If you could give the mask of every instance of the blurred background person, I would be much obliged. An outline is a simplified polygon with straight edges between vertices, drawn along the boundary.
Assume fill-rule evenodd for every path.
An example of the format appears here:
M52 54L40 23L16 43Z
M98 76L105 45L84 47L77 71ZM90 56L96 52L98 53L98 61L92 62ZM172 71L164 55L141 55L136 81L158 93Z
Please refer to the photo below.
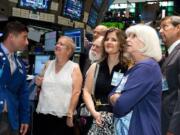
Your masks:
M81 55L80 62L81 70L83 74L84 77L86 73L88 68L89 68L93 61L90 59L90 55L92 56L91 58L93 58L98 59L96 58L95 57L96 50L98 54L99 50L98 52L99 49L95 49L96 47L95 45L93 49L92 47L94 40L98 39L100 37L104 37L105 34L108 29L106 26L102 25L98 25L98 27L97 25L93 31L93 40L92 42L88 41L86 37L85 36L84 47L85 47L84 49L84 53L85 54ZM96 41L94 42L100 42L98 41L100 40ZM89 55L89 52L91 53L93 53ZM91 49L91 52L90 51Z
M92 115L94 119L90 129L88 132L88 135L94 135L99 134L108 135L113 134L114 130L113 127L113 123L112 108L109 104L108 99L108 95L109 93L116 84L112 84L114 79L117 81L115 78L116 74L122 74L126 72L127 68L126 64L123 58L124 47L125 43L125 35L122 30L112 28L107 31L105 35L104 39L102 43L104 52L103 54L104 60L99 63L95 63L91 65L87 72L87 74L83 91L83 98L86 105L88 109ZM93 94L96 103L94 103L94 101L91 95ZM97 74L97 80L96 78L94 81L94 75ZM97 65L99 67L98 74L97 71ZM94 91L93 89L94 86Z
M103 53L102 41L105 34L108 29L106 26L102 25L97 25L99 26L96 26L93 32L93 37L92 42L88 41L86 37L85 36L84 45L84 52L85 53L81 54L80 61L80 65L83 76L83 80L85 80L86 73L88 69L93 62L101 60L102 53ZM86 120L86 124L82 127L80 127L82 132L82 134L86 135L89 128L92 122L92 117L87 117ZM77 109L83 103L82 98L82 92L80 98Z
M103 56L103 47L102 43L103 39L103 36L101 36L99 37L92 42L92 44L91 48L89 52L89 57L90 63L88 64L91 64L95 62L100 62L102 60ZM82 119L83 117L83 121L85 121L84 125L83 122L80 126L80 131L82 135L87 135L87 131L88 131L92 123L93 118L90 116L86 116L84 117L83 115ZM82 95L79 102L80 107L81 106L83 105L84 107L84 104L82 100ZM90 65L86 67L85 71L87 71ZM86 73L84 73L84 78L85 80Z
M103 53L103 49L102 42L104 37L102 36L99 37L93 41L92 45L89 52L89 58L91 62L91 64L95 62L100 62L102 59Z
M4 42L0 43L0 134L3 135L19 135L19 132L21 135L25 135L28 129L29 125L29 92L27 88L26 81L26 72L25 67L21 59L17 56L16 52L18 51L22 51L27 47L28 43L28 28L23 24L19 22L10 22L5 26L4 33L3 41Z
M126 127L129 128L128 135L161 135L161 128L160 124L161 118L161 103L162 81L161 71L157 62L160 61L162 56L159 39L156 31L152 27L141 24L129 27L126 31L127 37L127 51L131 56L135 64L130 68L124 76L119 84L113 91L110 95L110 100L113 106L113 112L115 117L123 118L127 114L132 111L132 115L130 119L130 124Z
M93 40L94 40L101 36L104 36L106 32L108 29L106 26L102 25L98 25L98 27L97 25L93 31Z
M166 86L164 89L163 94L162 105L162 134L165 135L180 135L180 16L169 16L162 19L160 25L160 31L159 31L162 38L162 40L168 49L168 56L162 66L162 71L164 78L164 86Z
M75 45L72 39L66 36L61 36L58 40L57 44L56 42L55 53L56 59L49 62L48 67L47 67L43 77L40 77L40 76L36 78L36 84L41 87L40 95L39 96L39 100L36 111L39 113L39 120L38 125L39 131L38 135L61 135L59 134L68 135L72 135L73 133L73 116L78 102L81 89L82 81L82 76L80 70L79 65L69 60L73 53L75 49Z

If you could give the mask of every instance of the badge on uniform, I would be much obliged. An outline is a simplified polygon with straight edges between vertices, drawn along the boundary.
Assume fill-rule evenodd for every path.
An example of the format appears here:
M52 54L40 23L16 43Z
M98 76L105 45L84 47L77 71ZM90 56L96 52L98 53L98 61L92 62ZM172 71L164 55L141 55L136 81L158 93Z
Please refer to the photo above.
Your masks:
M167 81L165 77L162 77L162 91L168 91L169 88L168 87Z
M2 51L1 53L0 51L0 57L4 56L3 55Z
M123 90L128 78L128 76L124 76L118 86L115 91L117 93L121 93L122 89Z
M0 79L2 76L4 67L4 63L0 69Z
M0 70L0 78L1 78L3 71L2 67Z
M19 71L22 75L23 74L23 70L21 69L19 69Z
M113 75L111 83L112 86L117 86L121 81L124 75L124 73L116 72L114 72Z

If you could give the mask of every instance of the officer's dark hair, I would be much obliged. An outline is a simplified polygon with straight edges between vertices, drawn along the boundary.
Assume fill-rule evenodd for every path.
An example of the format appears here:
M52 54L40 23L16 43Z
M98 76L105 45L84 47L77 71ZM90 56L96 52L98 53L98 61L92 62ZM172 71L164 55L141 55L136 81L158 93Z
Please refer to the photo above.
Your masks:
M22 23L17 21L12 21L14 22L8 22L4 29L3 41L7 39L8 35L11 33L15 35L16 36L22 32L28 32L28 28L23 24Z

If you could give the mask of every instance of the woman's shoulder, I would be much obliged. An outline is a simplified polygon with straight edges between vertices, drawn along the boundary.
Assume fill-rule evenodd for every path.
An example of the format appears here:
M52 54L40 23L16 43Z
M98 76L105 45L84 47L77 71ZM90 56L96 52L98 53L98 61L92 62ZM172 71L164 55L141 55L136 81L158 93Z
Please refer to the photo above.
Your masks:
M69 60L68 63L69 65L77 67L78 65L79 67L79 64L73 61Z

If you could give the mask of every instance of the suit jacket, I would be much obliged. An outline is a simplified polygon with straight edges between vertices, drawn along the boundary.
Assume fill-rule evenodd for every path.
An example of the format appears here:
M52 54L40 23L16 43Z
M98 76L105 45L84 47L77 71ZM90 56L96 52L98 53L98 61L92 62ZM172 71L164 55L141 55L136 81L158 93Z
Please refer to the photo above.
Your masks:
M8 118L12 127L14 130L18 130L19 128L19 124L24 123L28 123L29 121L29 92L27 88L26 81L26 71L24 66L21 60L15 55L14 56L16 65L16 69L12 75L11 74L10 68L10 64L6 55L3 51L1 47L0 45L0 48L0 93L0 112L4 111L3 110L4 104L6 101L8 112Z
M165 77L166 78L169 89L168 91L164 92L163 93L163 102L162 100L163 110L162 115L166 117L167 118L162 117L162 120L164 120L162 123L162 128L166 128L167 127L163 127L166 122L168 130L172 132L176 135L180 135L180 44L178 44L174 49L171 54L167 57L162 67L162 72Z

